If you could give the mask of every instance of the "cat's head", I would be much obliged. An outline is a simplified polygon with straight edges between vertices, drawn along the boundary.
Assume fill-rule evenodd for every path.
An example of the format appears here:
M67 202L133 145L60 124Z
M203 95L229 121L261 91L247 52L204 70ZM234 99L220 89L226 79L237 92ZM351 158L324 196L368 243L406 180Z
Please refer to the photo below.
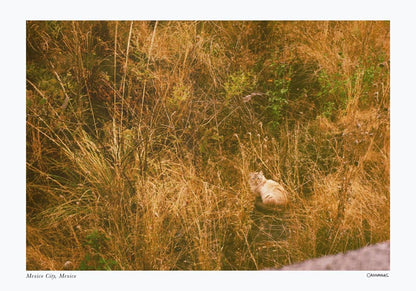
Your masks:
M265 180L265 179L264 175L262 171L258 172L251 172L249 175L249 184L252 186L256 186L258 185Z

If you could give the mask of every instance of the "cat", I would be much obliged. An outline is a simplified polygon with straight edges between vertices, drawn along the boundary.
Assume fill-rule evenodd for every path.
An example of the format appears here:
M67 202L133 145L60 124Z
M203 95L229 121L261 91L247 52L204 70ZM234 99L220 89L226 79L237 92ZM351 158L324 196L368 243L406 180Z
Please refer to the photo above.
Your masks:
M255 204L256 208L260 208L260 210L271 210L282 207L287 205L289 201L287 192L282 185L273 180L266 179L262 171L258 172L253 172L249 174L249 183L251 191L256 195L261 197L261 202L256 200Z

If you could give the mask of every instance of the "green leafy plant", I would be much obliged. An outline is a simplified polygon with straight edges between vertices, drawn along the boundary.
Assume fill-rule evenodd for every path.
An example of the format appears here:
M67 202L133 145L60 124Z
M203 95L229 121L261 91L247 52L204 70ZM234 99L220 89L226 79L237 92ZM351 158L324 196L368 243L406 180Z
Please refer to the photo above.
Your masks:
M111 259L106 259L102 254L105 247L106 243L109 239L104 235L106 234L101 233L97 230L93 230L93 232L87 235L85 244L90 250L85 256L80 265L80 270L112 270L116 268L117 264L115 260Z
M348 96L346 86L347 81L344 76L338 73L330 74L325 71L321 71L318 76L318 80L320 85L320 90L317 95L320 105L320 110L322 115L328 118L332 118L337 110L345 109L348 100Z
M292 69L290 65L286 64L276 64L278 65L273 65L274 69L274 79L269 80L274 84L271 89L267 91L266 95L268 96L268 102L267 111L268 109L270 119L269 124L274 129L279 125L282 115L282 111L284 107L288 102L289 94L289 90L291 82L292 74Z
M224 85L225 93L225 105L228 105L232 97L243 97L243 94L252 93L255 88L257 81L255 77L252 73L248 72L239 72L234 74L230 75L227 81Z

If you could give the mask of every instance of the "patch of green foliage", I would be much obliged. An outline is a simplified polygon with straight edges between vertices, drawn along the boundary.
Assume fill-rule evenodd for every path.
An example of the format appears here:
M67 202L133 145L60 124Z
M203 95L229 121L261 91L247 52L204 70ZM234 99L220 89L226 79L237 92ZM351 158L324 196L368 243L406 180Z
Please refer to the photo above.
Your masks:
M103 251L105 247L107 242L109 239L102 233L97 230L93 230L93 232L87 235L85 245L89 250L85 255L84 259L80 262L80 270L111 270L118 269L116 261L112 259L108 259L103 255Z

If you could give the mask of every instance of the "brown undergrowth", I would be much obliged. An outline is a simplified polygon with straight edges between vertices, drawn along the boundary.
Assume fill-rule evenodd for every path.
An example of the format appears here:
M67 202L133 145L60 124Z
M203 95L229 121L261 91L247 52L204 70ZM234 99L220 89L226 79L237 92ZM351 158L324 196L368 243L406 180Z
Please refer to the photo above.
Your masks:
M27 29L27 270L60 270L68 260L75 270L241 270L280 266L314 257L341 252L389 239L390 208L389 59L389 22L383 22L80 22L28 21ZM254 199L247 184L248 172L261 170L268 177L282 182L290 193L290 207L281 214L263 214L254 209Z

